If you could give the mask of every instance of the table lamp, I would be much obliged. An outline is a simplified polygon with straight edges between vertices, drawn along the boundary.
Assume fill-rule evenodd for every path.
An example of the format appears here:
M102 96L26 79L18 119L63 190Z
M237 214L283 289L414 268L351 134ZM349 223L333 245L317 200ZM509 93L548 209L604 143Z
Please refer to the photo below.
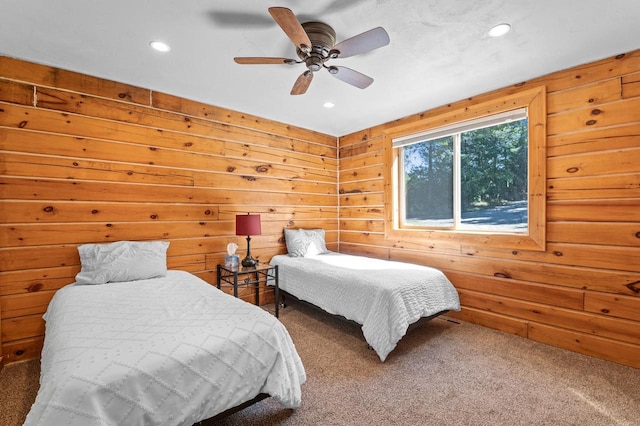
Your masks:
M245 215L236 215L236 235L246 235L247 243L247 256L241 261L242 267L254 267L258 262L258 260L253 258L250 252L250 247L251 235L261 235L261 228L260 215L256 214L253 215L248 213Z

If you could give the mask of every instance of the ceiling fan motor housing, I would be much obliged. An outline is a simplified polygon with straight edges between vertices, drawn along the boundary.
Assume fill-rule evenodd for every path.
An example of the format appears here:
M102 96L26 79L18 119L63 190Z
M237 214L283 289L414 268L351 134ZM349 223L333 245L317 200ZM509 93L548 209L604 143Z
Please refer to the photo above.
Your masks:
M324 62L329 58L329 53L335 44L336 40L336 34L332 27L322 22L311 21L301 24L308 36L312 44L310 52L306 53L298 48L297 53L298 57L305 62L308 69L313 72L320 70L323 66Z

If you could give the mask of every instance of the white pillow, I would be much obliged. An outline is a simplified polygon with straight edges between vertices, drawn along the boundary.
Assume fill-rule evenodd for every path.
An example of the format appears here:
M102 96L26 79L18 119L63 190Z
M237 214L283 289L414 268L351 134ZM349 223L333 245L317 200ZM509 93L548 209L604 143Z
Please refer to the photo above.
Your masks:
M326 247L325 237L325 233L323 229L313 229L309 230L301 229L294 230L290 229L285 229L285 240L289 257L308 257L320 254L324 254L329 252Z
M81 263L81 271L76 276L76 283L83 284L103 284L111 282L118 282L139 280L165 276L167 272L166 259L166 252L170 242L162 241L137 242L127 241L120 241L115 243L97 244L85 244L78 247Z

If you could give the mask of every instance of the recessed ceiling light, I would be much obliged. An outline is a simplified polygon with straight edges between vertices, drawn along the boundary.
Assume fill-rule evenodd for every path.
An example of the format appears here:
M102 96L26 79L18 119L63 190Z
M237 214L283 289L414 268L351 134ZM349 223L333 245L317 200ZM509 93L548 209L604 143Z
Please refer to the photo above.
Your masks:
M489 30L488 34L492 37L498 37L502 36L506 34L510 31L511 27L511 25L506 23L502 23L495 26Z
M334 103L330 102L326 102L322 105L326 108L329 109L334 107L335 105Z
M170 51L170 46L163 42L159 41L151 41L149 44L152 48L158 51L162 52L166 52Z

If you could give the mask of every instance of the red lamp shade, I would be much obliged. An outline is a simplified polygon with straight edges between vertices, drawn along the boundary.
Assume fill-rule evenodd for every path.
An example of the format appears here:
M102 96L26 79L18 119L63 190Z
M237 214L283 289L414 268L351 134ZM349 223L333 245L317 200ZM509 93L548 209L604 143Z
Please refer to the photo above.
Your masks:
M236 215L236 235L242 235L246 236L255 235L261 235L261 226L260 215L254 215L249 214L245 215Z

